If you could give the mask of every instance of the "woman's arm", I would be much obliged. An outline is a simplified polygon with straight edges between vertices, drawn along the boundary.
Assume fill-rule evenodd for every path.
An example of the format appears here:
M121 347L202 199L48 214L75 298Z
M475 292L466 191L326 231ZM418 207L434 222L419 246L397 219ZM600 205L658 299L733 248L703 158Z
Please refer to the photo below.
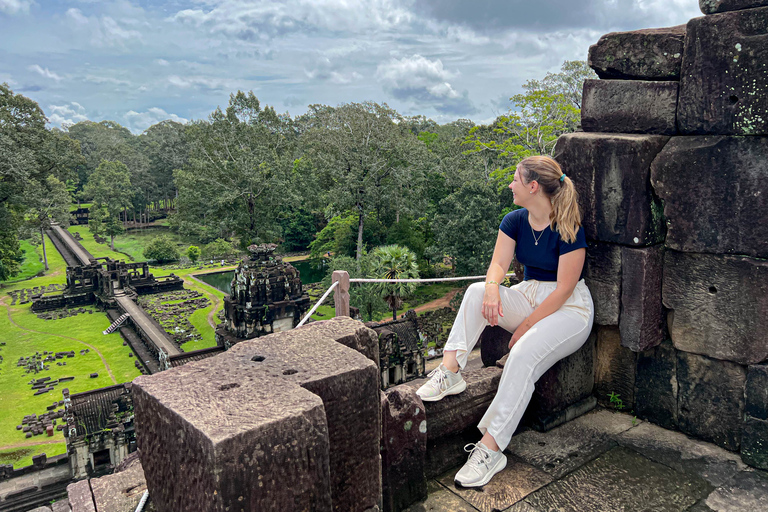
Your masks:
M486 284L483 304L481 312L484 318L488 320L489 324L493 326L498 325L498 317L503 315L502 306L499 291L499 283L503 281L511 263L513 258L516 245L515 240L499 230L492 260L486 275L486 283L493 281L497 284Z
M557 287L516 330L509 344L509 349L532 327L539 321L558 310L572 294L577 284L585 261L586 249L581 248L560 256L558 264Z

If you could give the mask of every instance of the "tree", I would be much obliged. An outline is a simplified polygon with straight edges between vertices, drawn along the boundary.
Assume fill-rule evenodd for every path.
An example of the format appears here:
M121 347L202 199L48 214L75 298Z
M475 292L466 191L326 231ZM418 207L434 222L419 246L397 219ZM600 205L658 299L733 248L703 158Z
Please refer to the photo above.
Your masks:
M273 241L279 233L277 215L284 205L299 202L292 193L289 183L292 164L292 136L290 118L277 114L272 107L262 107L253 92L245 93L239 91L231 96L226 112L217 108L205 121L192 122L186 131L191 155L186 166L173 172L179 192L178 210L175 222L182 232L200 234L215 238L235 232L243 248L254 243Z
M203 249L202 254L205 259L210 259L227 258L233 255L237 252L231 243L223 239L219 238L207 244Z
M93 173L85 190L85 194L92 199L96 210L101 210L94 219L89 213L89 223L98 231L102 231L110 237L110 247L114 251L114 237L123 232L123 227L120 222L120 212L131 204L132 192L131 181L128 168L120 162L103 161Z
M542 81L530 80L523 86L527 91L544 90L553 95L562 95L565 101L569 103L575 108L581 110L583 87L585 80L598 78L597 74L589 67L586 61L566 61L562 64L560 73L547 73Z
M432 227L435 234L437 245L441 252L453 258L458 275L481 275L487 270L492 254L498 227L498 204L494 190L490 185L476 182L471 183L448 196L440 203L438 213L435 218Z
M195 246L189 246L186 252L187 256L193 264L196 263L199 258L201 254L201 251L199 247Z
M162 263L179 260L179 253L176 245L170 237L163 235L152 239L146 246L143 251L144 257L148 259L154 260L159 263Z
M350 305L359 308L364 321L373 321L375 316L388 310L388 304L383 300L381 290L373 283L359 283L350 287ZM347 256L335 256L328 261L328 271L321 283L323 289L330 287L333 272L337 270L344 270L348 272L351 278L369 278L374 276L373 265L374 258L372 254L364 253L360 260Z
M175 121L167 120L151 126L140 135L138 139L140 151L148 159L148 172L154 186L154 194L146 198L150 201L164 200L168 203L176 194L176 187L173 176L173 170L183 168L188 163L189 149L185 134L186 126Z
M69 223L70 216L69 211L71 203L71 197L65 184L51 174L41 186L30 187L25 194L28 206L28 225L33 229L40 232L43 252L45 270L49 270L47 259L44 230L51 226L52 221L67 227Z
M311 157L321 176L321 182L327 190L328 218L350 210L357 218L357 230L356 259L361 259L363 252L363 234L366 217L376 210L392 209L397 217L402 213L414 213L422 208L420 191L427 159L426 146L404 125L399 124L403 117L387 106L372 102L343 104L335 108L322 105L310 105L308 114L299 122L309 127L305 136Z
M382 279L418 279L419 275L415 254L407 248L396 245L377 247L373 253L373 272L376 277ZM393 314L393 320L397 320L397 309L402 306L402 297L413 293L416 287L416 283L381 283L379 287Z

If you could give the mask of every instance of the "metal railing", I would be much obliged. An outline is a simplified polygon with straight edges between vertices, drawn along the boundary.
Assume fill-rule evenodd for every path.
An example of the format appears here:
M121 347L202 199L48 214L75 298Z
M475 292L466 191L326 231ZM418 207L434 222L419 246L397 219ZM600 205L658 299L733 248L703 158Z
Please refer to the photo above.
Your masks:
M350 316L350 298L349 291L350 283L419 283L442 282L484 280L486 276L475 276L421 279L385 279L363 278L350 278L348 271L334 271L332 275L332 284L300 322L296 327L301 327L311 317L332 291L334 291L335 316ZM516 273L512 272L505 275L505 277L514 277Z

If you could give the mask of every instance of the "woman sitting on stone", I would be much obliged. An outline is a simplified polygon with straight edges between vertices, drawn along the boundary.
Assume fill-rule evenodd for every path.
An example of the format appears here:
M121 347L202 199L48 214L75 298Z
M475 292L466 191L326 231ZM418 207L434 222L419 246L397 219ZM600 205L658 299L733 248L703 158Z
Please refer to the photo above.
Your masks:
M514 334L508 345L511 349L495 398L479 424L483 437L479 442L465 447L470 453L468 461L455 476L456 484L465 487L481 487L506 466L506 456L501 452L509 443L532 396L535 382L556 362L577 351L589 337L593 320L593 305L590 293L583 279L586 243L574 186L555 160L544 155L521 160L510 186L514 196L514 203L523 207L506 215L502 221L485 283L473 283L466 292L444 350L442 364L430 374L431 379L417 391L423 401L437 401L448 395L461 393L467 386L460 373L485 327L498 325ZM509 268L516 250L518 262L525 266L524 281L510 288L499 286Z

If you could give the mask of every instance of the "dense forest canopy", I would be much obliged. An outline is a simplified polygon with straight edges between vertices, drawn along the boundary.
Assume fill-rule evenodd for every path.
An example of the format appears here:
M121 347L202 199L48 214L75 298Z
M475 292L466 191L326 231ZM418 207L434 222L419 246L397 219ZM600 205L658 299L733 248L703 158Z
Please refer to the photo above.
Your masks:
M279 242L285 251L302 250L355 258L359 267L369 250L392 243L411 249L422 276L430 274L433 264L449 256L458 274L483 272L488 263L500 217L513 206L507 187L518 161L532 154L551 154L558 135L579 129L581 85L592 73L583 61L566 61L559 72L525 83L524 92L511 98L510 109L489 125L478 126L466 119L441 125L423 116L403 116L385 104L372 102L309 106L306 114L293 118L261 103L252 92L233 92L226 107L214 110L207 118L183 124L165 120L136 135L113 121L84 121L57 129L46 128L47 118L38 104L0 83L0 281L16 275L21 257L19 240L45 229L51 221L67 223L70 205L89 202L91 231L115 239L127 220L149 220L158 208L170 213L170 228L199 240L200 244L233 242L243 248L253 243Z

